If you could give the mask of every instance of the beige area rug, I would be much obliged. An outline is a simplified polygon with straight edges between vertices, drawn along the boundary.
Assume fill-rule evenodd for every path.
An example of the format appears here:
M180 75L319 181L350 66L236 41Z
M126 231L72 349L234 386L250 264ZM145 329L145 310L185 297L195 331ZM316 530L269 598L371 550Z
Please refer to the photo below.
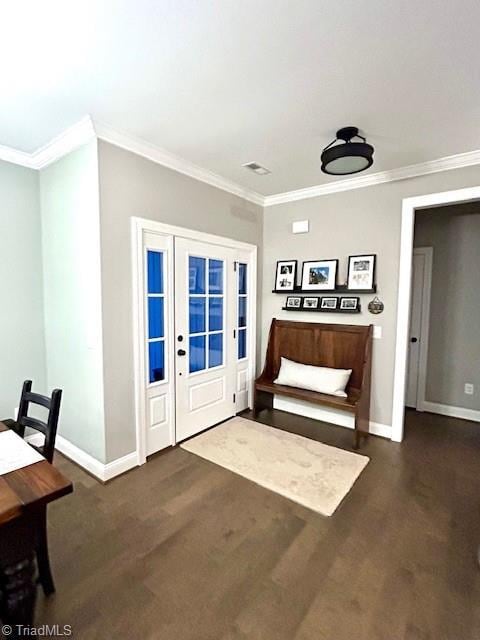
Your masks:
M325 516L331 516L335 511L369 461L368 457L343 450L294 434L290 433L239 417L236 417L181 444L182 448L203 458L219 465Z

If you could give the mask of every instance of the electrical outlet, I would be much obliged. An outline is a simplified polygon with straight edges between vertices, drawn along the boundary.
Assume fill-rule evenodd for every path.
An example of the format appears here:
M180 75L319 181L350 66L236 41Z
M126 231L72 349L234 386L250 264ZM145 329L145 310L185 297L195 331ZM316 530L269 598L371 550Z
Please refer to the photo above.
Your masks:
M373 338L376 339L381 339L382 337L382 326L378 325L374 325L373 332Z
M464 393L468 395L473 395L474 393L474 385L471 383L465 383L464 388Z

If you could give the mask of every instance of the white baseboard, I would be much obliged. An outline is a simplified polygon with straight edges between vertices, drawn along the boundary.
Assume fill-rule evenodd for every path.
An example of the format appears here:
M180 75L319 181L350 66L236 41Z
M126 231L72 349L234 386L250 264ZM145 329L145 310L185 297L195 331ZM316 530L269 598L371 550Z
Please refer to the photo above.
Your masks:
M422 402L421 410L428 412L439 414L447 416L476 422L480 422L480 411L438 403L427 401Z
M133 452L109 463L103 463L81 449L60 435L56 436L56 449L72 461L100 480L104 482L109 480L137 466L138 462L137 453Z
M65 438L57 434L56 439L55 448L72 461L102 481L104 480L104 474L105 464L101 462L72 443Z
M33 434L25 436L24 440L30 444L34 445L35 446L42 446L44 441L44 436L40 433L33 433Z
M138 459L137 452L135 451L128 454L109 463L105 464L104 469L104 476L103 480L107 481L132 469L138 466Z
M354 416L348 412L320 407L316 405L298 400L278 396L274 396L273 407L276 409L299 415L321 421L330 423L350 429L354 429ZM370 424L370 433L374 435L386 438L391 440L392 432L391 426L371 421Z
M274 396L273 407L279 410L299 415L321 421L352 429L354 428L354 417L348 412L323 407L303 401L290 398L286 398L281 396Z
M370 421L370 425L369 429L371 434L391 440L392 438L392 430L391 425L386 425L381 423Z

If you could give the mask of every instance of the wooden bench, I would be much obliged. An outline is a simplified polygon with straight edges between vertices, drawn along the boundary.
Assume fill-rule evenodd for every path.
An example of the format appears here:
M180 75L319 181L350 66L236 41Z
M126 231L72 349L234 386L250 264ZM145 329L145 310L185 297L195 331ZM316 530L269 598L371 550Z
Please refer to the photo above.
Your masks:
M358 449L361 436L367 437L369 431L371 360L373 325L365 326L298 322L273 319L270 330L265 365L262 373L255 383L254 415L258 415L259 410L273 408L273 395L284 396L351 413L355 416L354 449ZM352 369L352 373L346 389L347 397L343 398L298 388L274 384L280 370L281 356L299 363L333 368Z

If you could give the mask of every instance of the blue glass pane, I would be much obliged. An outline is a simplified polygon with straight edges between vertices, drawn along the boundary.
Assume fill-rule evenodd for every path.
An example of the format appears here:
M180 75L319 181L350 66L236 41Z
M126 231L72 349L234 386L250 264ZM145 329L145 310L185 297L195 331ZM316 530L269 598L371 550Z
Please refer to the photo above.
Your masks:
M247 330L243 329L239 331L238 338L238 358L241 359L246 357L246 331Z
M223 261L209 259L209 293L223 294Z
M149 328L148 333L148 338L158 338L164 336L164 299L157 297L148 297L148 324Z
M163 293L163 253L156 251L147 251L147 262L148 284L148 293Z
M189 334L206 332L206 299L203 297L190 297L189 302Z
M189 292L195 294L205 294L206 263L206 259L197 257L189 256Z
M206 368L206 340L205 336L196 336L194 337L190 337L189 342L189 369L190 373L202 370Z
M219 366L223 364L223 333L217 334L209 335L209 368Z
M209 300L209 331L217 331L223 329L223 298L219 297L211 297Z
M239 267L239 294L246 294L247 292L247 265L240 262Z
M247 301L246 297L239 297L238 318L238 326L241 327L246 327L247 321Z
M153 342L149 343L149 379L150 383L160 381L165 379L165 369L164 348L164 344L163 340L158 342Z

